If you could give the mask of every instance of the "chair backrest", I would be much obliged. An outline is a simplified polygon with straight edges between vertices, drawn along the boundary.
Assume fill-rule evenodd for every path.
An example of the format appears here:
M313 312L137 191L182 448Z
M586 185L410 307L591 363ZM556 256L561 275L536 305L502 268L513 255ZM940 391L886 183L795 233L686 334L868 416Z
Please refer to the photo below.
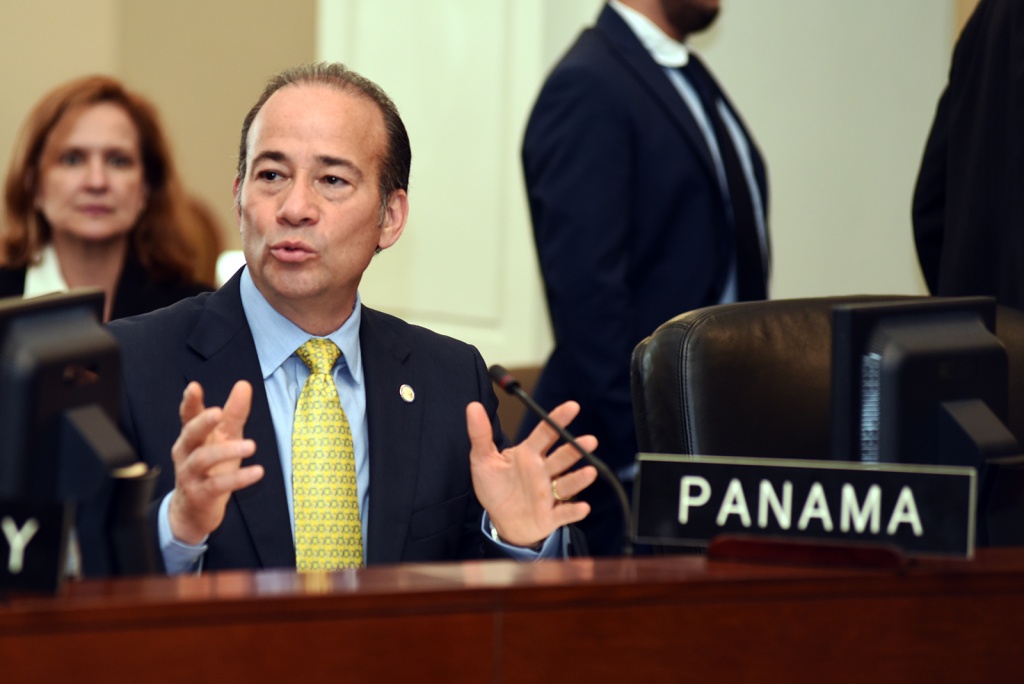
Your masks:
M695 310L670 319L636 347L632 360L632 393L640 452L795 458L830 458L831 312L837 304L877 302L907 298L903 296L862 295L725 304ZM1004 307L998 307L996 333L1009 353L1009 428L1024 446L1024 312Z

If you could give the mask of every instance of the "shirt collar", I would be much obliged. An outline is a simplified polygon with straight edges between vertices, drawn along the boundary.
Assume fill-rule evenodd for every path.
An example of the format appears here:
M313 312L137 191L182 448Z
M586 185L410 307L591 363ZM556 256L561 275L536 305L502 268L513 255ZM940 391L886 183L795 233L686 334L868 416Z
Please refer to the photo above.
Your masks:
M689 62L689 51L686 45L670 37L645 15L634 9L623 4L617 0L609 0L609 6L616 11L633 32L657 64L666 67L683 67Z
M58 292L64 292L69 289L62 275L59 260L52 242L46 244L40 251L38 263L30 264L26 270L26 274L23 294L26 298Z
M251 330L263 376L265 380L279 368L311 336L293 323L270 305L254 284L249 270L246 266L241 276L240 290L243 309ZM358 293L352 313L340 328L326 336L338 346L342 354L342 360L356 385L362 385L362 371L359 338L359 330L361 318L361 300Z

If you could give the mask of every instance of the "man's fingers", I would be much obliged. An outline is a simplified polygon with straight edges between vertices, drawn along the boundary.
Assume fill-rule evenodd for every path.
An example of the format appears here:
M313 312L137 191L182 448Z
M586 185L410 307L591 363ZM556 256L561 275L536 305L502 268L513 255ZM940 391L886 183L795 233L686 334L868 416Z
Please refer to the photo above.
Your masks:
M212 476L211 470L217 469L222 463L233 463L252 456L256 450L255 442L250 439L241 439L212 443L198 448L192 452L189 460L188 467L191 472L198 474L200 479L205 479ZM226 470L222 472L230 472Z
M204 408L202 387L194 381L186 388L179 410L184 425L174 449L187 454L205 443L215 429L220 439L233 440L241 439L244 433L244 427L251 409L252 387L247 381L239 381L234 387L223 409L218 407Z
M571 444L563 444L549 455L545 461L545 469L552 478L568 470L584 456ZM586 451L592 453L596 450L598 443L596 437L588 434L577 438L577 444Z
M258 464L207 477L199 484L204 490L205 495L212 498L228 494L251 485L260 480L264 474L264 468Z
M244 433L244 428L250 412L253 392L251 384L244 380L239 380L234 386L223 408L221 422L217 429L219 434L228 439L234 439L241 438Z
M179 483L178 489L185 495L189 505L201 508L210 502L251 484L259 480L263 474L262 466L257 465L244 468L236 469L190 482L186 483Z
M467 430L471 446L471 456L489 453L495 449L493 430L486 411L482 404L478 402L472 402L466 406L466 416Z
M220 422L222 410L216 406L203 410L184 424L178 438L172 448L172 455L176 461L185 458L196 449L205 443L207 439Z
M192 381L185 389L179 409L183 427L172 448L172 456L175 466L175 488L169 512L172 532L177 539L193 544L198 543L222 522L228 496L233 492L251 485L264 477L264 467L257 465L242 467L243 460L257 452L254 440L243 438L245 425L251 408L252 388L248 382L238 381L223 407L204 408L204 394L200 385Z
M591 510L589 504L581 501L561 504L555 507L552 512L553 519L556 526L560 527L576 523L587 517Z
M216 474L202 473L195 477L177 478L171 501L169 514L172 533L175 538L190 544L198 544L209 534L219 526L223 518L227 497L233 492L253 484L263 477L264 469L260 464L243 468L226 469L221 473Z
M554 444L558 441L559 437L557 431L542 420L533 430L523 443L527 445L530 449L543 454ZM578 415L580 408L579 404L574 401L567 401L553 409L549 414L553 421L564 428Z
M182 399L179 408L179 414L182 426L184 425L202 412L205 408L203 401L203 390L201 386L198 382L193 381L188 384L183 393Z
M587 466L561 475L553 480L552 495L556 492L561 499L570 499L576 496L594 482L597 476L597 470L592 466Z

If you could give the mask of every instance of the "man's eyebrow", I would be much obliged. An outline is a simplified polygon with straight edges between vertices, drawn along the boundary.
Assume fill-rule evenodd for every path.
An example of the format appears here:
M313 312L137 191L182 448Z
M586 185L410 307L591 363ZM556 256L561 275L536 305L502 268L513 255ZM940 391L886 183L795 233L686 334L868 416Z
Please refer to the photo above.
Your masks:
M349 170L356 175L357 179L361 180L363 176L361 169L353 162L347 159L335 157L327 155L320 155L316 157L319 164L330 167L339 166Z
M262 152L255 157L254 157L251 163L254 166L260 162L266 160L277 162L283 162L287 160L287 156L282 152L271 150Z

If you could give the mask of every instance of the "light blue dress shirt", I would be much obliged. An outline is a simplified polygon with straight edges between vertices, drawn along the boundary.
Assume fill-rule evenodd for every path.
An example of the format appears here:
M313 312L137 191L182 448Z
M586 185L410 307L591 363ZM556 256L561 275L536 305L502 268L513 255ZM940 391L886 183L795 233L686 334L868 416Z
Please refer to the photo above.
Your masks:
M247 268L242 273L240 285L242 306L254 340L274 428L284 481L290 522L294 540L294 514L292 481L291 434L297 400L310 371L295 351L312 337L273 308L259 292ZM354 309L341 328L326 336L337 345L341 353L332 373L343 409L350 423L355 454L358 495L364 550L369 522L369 457L365 391L359 336L361 301L357 293ZM162 501L159 517L159 541L168 574L192 572L199 568L205 544L193 546L177 541L171 532L168 514L170 493ZM509 555L520 560L556 557L563 553L569 536L560 530L547 539L539 552L512 546L496 541ZM483 533L493 540L490 523L485 513L481 528Z

